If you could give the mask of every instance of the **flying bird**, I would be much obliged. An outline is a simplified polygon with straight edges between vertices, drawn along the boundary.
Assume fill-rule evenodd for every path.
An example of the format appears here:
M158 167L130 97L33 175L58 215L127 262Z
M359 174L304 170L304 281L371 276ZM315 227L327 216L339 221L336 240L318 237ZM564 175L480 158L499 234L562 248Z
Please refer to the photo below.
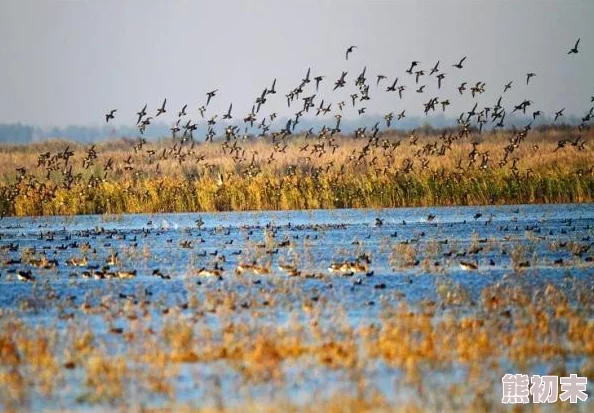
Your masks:
M388 86L386 90L388 93L388 91L392 91L392 92L396 91L396 85L398 81L398 78L396 78L391 86Z
M165 107L167 99L165 98L163 102L161 107L157 110L157 112L156 116L158 116L163 113L166 113L166 111Z
M142 118L147 114L146 110L147 108L147 104L145 104L142 110L138 112L137 111L138 118L137 125L141 122Z
M578 38L573 48L568 51L568 54L577 54L578 52L578 47L580 40L580 38Z
M207 100L206 105L207 107L211 99L215 96L218 89L216 89L207 93Z
M503 90L504 94L508 89L510 89L513 82L514 81L512 81L508 82L508 83L504 85L504 92Z
M414 68L420 64L420 62L418 61L412 61L411 64L410 68L406 70L406 74L407 73L412 75L412 72Z
M273 81L273 83L271 89L266 93L271 94L276 94L275 86L276 84L276 77Z
M353 45L349 47L348 47L346 51L346 60L348 60L349 54L353 52L356 47L357 49L357 46Z
M455 67L459 69L462 69L463 67L463 63L466 59L468 57L464 56L458 63L453 65L453 67Z
M115 118L114 114L117 110L118 109L114 109L105 115L106 121L107 122L109 122L110 119L114 119Z
M564 113L565 108L564 108L560 110L556 112L555 111L555 115L554 122L556 122L559 117L563 116L563 111Z
M223 119L232 119L231 111L232 109L232 103L231 103L227 112L223 117Z
M532 73L527 73L527 81L526 79L527 84L527 86L529 82L532 77L536 76L536 74L531 72Z
M441 73L437 75L438 83L438 89L442 88L441 87L441 83L442 81L445 77L445 73Z
M439 60L431 70L429 74L430 76L437 72L438 70L438 66L440 62Z

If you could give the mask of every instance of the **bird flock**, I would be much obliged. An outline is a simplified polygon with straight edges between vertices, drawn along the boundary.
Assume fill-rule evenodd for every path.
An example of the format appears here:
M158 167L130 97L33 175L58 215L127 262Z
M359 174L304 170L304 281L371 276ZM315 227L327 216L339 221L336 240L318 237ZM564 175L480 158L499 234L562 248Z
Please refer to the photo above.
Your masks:
M39 154L37 168L45 171L46 183L27 173L26 167L18 167L15 182L2 188L2 195L9 205L22 193L23 181L45 199L53 198L59 186L49 183L54 171L61 175L60 186L68 190L81 183L92 189L108 181L110 172L115 170L137 174L136 165L145 160L153 166L156 174L160 174L160 162L172 158L180 164L201 164L212 169L200 147L203 141L220 145L225 156L229 157L237 167L235 172L249 178L261 173L261 165L278 162L293 136L304 137L306 143L298 148L305 162L324 156L331 157L341 145L341 123L346 107L350 105L360 117L365 115L373 93L390 93L403 100L408 93L427 95L428 99L423 105L423 114L445 113L451 104L451 97L435 96L446 92L450 86L444 66L462 73L468 63L467 55L446 64L439 61L424 68L420 61L412 61L402 75L392 77L382 74L375 75L375 81L369 79L366 66L356 77L343 70L334 82L332 90L345 89L350 95L350 101L333 101L319 94L320 84L327 81L328 75L312 74L312 69L308 68L303 78L285 94L287 108L297 110L280 128L273 128L278 113L265 111L266 106L277 93L276 78L256 97L249 113L240 116L233 112L233 102L223 114L212 113L208 107L217 96L218 88L207 91L204 102L194 114L188 104L173 112L178 117L171 126L171 145L158 153L153 149L143 149L147 142L143 135L152 122L170 111L166 98L153 113L145 103L137 113L136 124L139 135L131 153L118 166L111 157L103 163L102 174L94 173L83 182L83 174L74 172L70 159L74 154L69 146L56 153L46 152ZM509 143L504 147L504 155L495 166L508 167L515 176L519 177L518 158L514 153L522 144L536 119L544 116L544 111L535 107L535 103L528 99L517 102L504 102L505 93L515 86L511 79L502 85L501 94L492 105L480 107L477 98L487 90L487 82L480 81L465 81L458 85L453 85L454 94L469 95L475 101L470 109L462 112L457 117L457 127L444 133L437 139L422 146L397 169L404 175L416 169L430 169L431 157L448 156L455 141L478 134L489 128L493 130L505 128L508 114L518 114L531 118L529 123L518 129L510 129ZM348 159L355 164L377 165L378 158L384 158L389 166L402 141L388 139L385 133L408 115L404 109L396 113L388 112L370 128L361 126L355 130L353 138L368 142L359 150L353 150ZM470 170L476 167L483 170L493 167L488 151L481 151L479 141L474 139L466 160L458 159L458 170ZM301 134L297 128L305 115L324 118L324 125L317 131L313 127ZM259 138L271 142L272 150L268 156L249 149L244 143ZM569 139L560 139L556 151L571 145L581 151L586 148L586 141L579 135ZM577 128L579 134L588 129L594 112L594 95ZM99 159L96 146L92 145L86 152L81 165L84 170L91 168ZM325 164L326 173L330 168L340 168L339 173L345 173L345 164L339 165L330 160ZM554 123L560 123L564 115L564 107L551 114ZM105 115L106 124L116 119L117 109L111 109ZM345 52L345 60L357 52L358 45L349 45ZM525 75L526 86L531 86L537 74L528 71ZM567 53L573 56L579 52L580 38ZM414 129L410 134L410 145L417 146L418 137ZM205 126L206 133L203 139L195 136L199 126ZM218 184L223 185L227 176L219 170ZM297 165L288 165L287 174L295 173Z

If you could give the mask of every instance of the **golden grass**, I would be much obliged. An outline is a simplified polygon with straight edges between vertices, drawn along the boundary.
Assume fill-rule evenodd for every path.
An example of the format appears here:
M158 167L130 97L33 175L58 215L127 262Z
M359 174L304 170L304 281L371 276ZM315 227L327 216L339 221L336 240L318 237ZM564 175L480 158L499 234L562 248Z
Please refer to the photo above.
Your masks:
M234 159L220 142L178 146L171 152L173 141L165 140L146 144L136 153L133 149L136 143L131 140L115 140L96 145L98 157L88 169L81 167L88 147L75 143L56 141L20 146L0 146L1 208L8 215L115 214L121 213L342 208L532 203L591 202L594 198L593 151L587 143L594 133L586 131L581 134L587 145L583 148L569 144L556 151L558 140L575 138L578 131L571 129L529 131L527 138L509 156L506 164L500 167L512 131L473 135L455 140L443 156L438 152L444 142L440 134L418 134L418 141L393 131L379 133L377 145L368 145L368 139L340 136L320 140L301 136L287 138L284 152L277 152L270 137L238 140ZM51 170L47 180L45 167L37 167L37 155L46 151L55 156L69 145L74 152L68 163L58 161L56 170ZM472 166L469 160L473 140L478 141L477 151L489 154L488 168L481 168L481 155ZM72 165L72 183L65 186L63 174ZM103 167L110 158L114 168L104 177ZM17 179L19 166L27 169L24 178ZM325 152L311 152L314 145L323 145ZM133 169L126 169L129 155ZM365 155L359 159L366 145ZM155 151L150 157L147 151Z

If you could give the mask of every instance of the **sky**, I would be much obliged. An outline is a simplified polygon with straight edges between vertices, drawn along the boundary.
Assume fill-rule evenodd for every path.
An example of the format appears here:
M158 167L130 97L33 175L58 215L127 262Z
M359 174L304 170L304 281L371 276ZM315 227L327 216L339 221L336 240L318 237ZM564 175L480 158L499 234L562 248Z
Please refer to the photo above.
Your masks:
M166 97L168 113L158 119L168 122L173 120L186 102L190 117L199 118L198 107L206 103L206 91L219 89L208 108L207 116L224 113L232 102L234 118L245 118L257 96L276 79L277 95L270 95L262 113L278 112L280 116L290 116L300 109L297 104L288 109L285 94L299 84L310 66L312 76L325 75L314 103L332 103L332 115L337 112L336 102L346 101L345 118L355 118L361 105L367 107L367 114L382 116L389 112L422 115L423 103L433 97L452 100L446 114L456 118L461 111L471 109L474 100L457 92L459 83L486 82L486 92L477 99L480 105L493 105L508 81L513 81L512 89L503 96L508 106L529 99L548 116L564 107L566 115L582 115L591 107L590 98L594 93L594 1L259 1L56 1L0 0L0 123L20 122L45 127L77 125L103 125L106 111L117 108L115 125L135 124L136 114L146 102L151 115ZM428 72L439 59L441 71L446 75L442 89L438 89L436 77L422 76L418 85L405 71L413 60L421 61L420 67ZM371 100L352 109L349 95L354 92L354 79L366 66ZM384 89L396 78L407 87L402 100ZM346 70L348 87L332 93L333 82ZM566 54L579 37L581 41L578 55ZM451 66L464 56L468 56L461 70ZM349 45L358 46L346 61L344 52ZM387 79L375 87L377 74L387 75ZM526 86L526 75L529 71L538 74ZM313 81L302 96L316 93ZM427 85L423 94L414 91L421 84Z

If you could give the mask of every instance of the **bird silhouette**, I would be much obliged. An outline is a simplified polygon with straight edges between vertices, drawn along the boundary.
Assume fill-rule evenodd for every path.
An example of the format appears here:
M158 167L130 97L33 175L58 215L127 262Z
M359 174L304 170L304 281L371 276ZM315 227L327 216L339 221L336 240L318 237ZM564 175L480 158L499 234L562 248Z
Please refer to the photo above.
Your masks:
M580 38L578 38L573 48L571 48L568 52L568 54L577 54L578 52L578 46L580 42Z
M223 119L232 119L231 111L232 109L232 104L230 104L230 105L227 112L223 117Z
M208 92L207 93L207 101L205 106L209 106L208 105L211 99L215 96L218 89L215 89L215 90Z
M138 116L137 125L140 124L141 121L144 116L146 116L147 112L146 113L147 105L148 104L145 104L142 110L138 112L137 113Z
M353 52L357 47L358 46L353 45L351 46L349 46L346 51L346 60L348 60L349 54Z
M165 107L167 99L164 99L164 100L161 107L157 110L157 114L154 116L156 117L164 113L166 113L166 111Z
M531 78L536 76L536 74L531 72L529 73L527 73L526 84L528 85Z
M117 110L118 109L114 109L105 115L106 123L109 122L110 119L114 119L114 115Z
M466 59L468 57L464 56L459 62L453 65L453 67L455 67L459 69L462 69L463 67L463 63Z

